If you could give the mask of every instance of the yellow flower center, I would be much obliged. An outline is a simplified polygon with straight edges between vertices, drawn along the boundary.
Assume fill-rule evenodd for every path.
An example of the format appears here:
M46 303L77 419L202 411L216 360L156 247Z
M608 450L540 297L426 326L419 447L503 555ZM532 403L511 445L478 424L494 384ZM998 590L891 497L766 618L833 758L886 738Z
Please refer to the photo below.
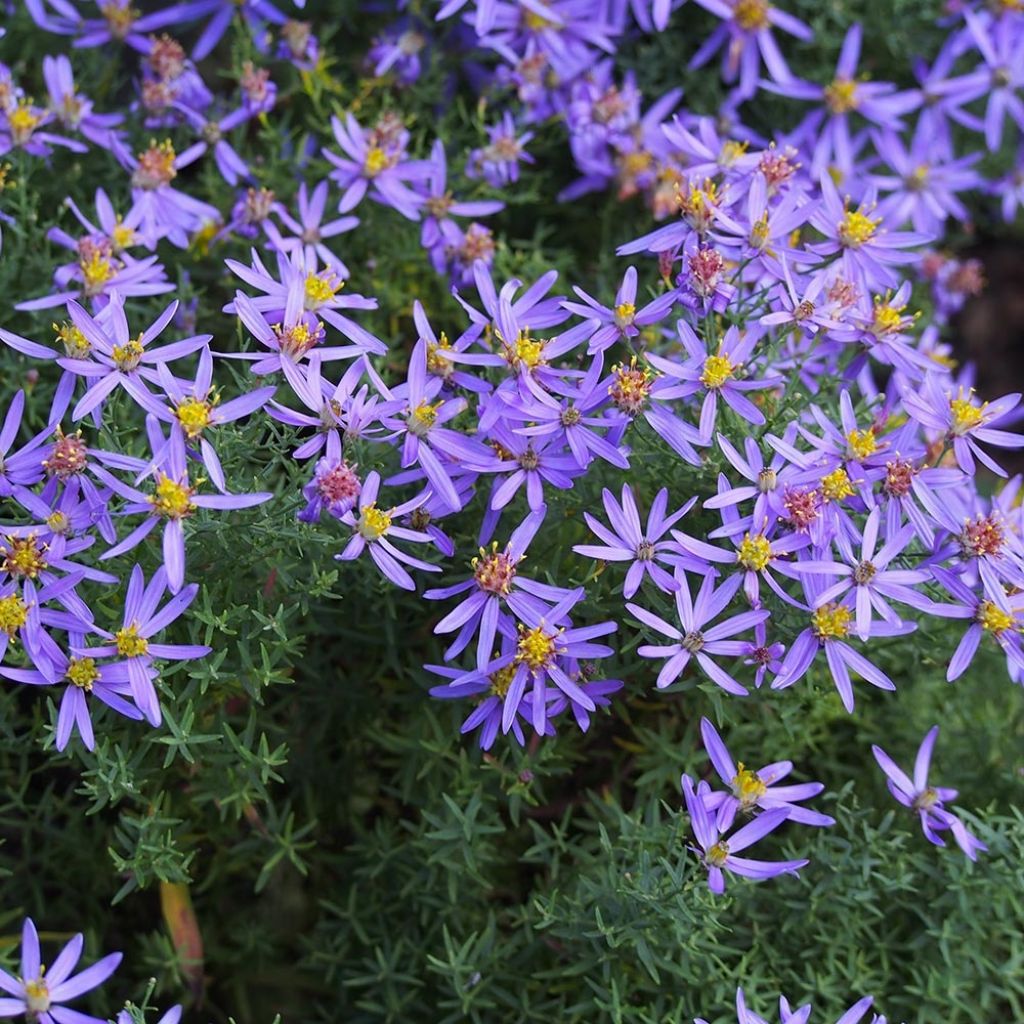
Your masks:
M377 145L369 148L364 161L364 170L368 177L374 177L390 166L391 160L383 149Z
M513 664L496 671L489 676L491 686L490 693L503 700L506 695L510 686L515 673L515 665Z
M517 367L524 366L528 369L532 370L545 363L544 350L546 343L545 339L531 339L528 328L519 332L514 346L506 346L506 360L510 366Z
M330 271L325 271L318 275L314 274L308 274L305 283L305 309L314 310L331 300L344 285L344 281L338 280L335 274Z
M116 250L122 250L127 248L135 243L135 232L133 228L124 225L118 222L113 229L111 236L111 240Z
M985 600L979 605L977 613L977 620L984 630L991 632L998 636L1011 627L1014 622L1014 616L1000 608L992 602Z
M745 31L757 31L767 26L769 6L764 0L738 0L734 7L733 18L737 25Z
M623 328L632 325L636 312L636 306L632 303L626 302L617 305L614 309L615 322L618 327Z
M729 855L729 848L727 842L721 841L711 846L706 852L704 856L706 863L712 866L719 867L724 865Z
M390 514L377 508L375 503L362 507L360 516L357 526L357 531L367 540L375 540L381 537L389 530L392 520Z
M439 402L432 405L425 401L419 404L416 409L410 411L407 421L409 431L418 436L425 436L436 422L438 411L443 402Z
M66 679L75 686L88 692L92 690L93 685L100 675L94 659L89 657L70 658L66 672Z
M986 402L981 406L974 406L970 391L964 398L964 389L960 388L958 397L950 400L950 406L952 418L951 431L954 435L961 436L980 425L983 421Z
M454 362L437 353L444 351L451 351L452 346L445 333L442 332L437 343L428 342L427 346L426 363L428 371L435 376L446 378L450 376L454 370Z
M760 571L768 565L772 557L771 544L762 534L754 536L747 532L737 552L737 561L747 569L753 571Z
M137 657L147 654L149 645L147 639L139 636L137 623L132 624L117 631L115 635L115 641L119 655L123 657Z
M185 518L194 512L196 506L190 501L194 490L186 483L178 482L163 474L159 474L155 489L155 493L149 500L153 507L155 514L174 520Z
M732 364L727 356L719 355L714 355L706 357L700 379L701 383L710 389L716 389L722 387L727 380L731 378L737 367Z
M178 173L175 166L176 154L170 139L161 143L151 142L150 147L138 156L138 165L133 174L132 182L135 187L145 190L156 190L169 184Z
M733 795L739 799L742 807L748 809L756 804L758 799L767 793L767 786L755 773L745 768L741 761L737 766L737 775L732 779L731 784Z
M174 414L186 435L191 439L199 437L205 428L209 426L211 421L212 407L209 402L190 396L174 408Z
M48 986L41 976L39 979L25 982L25 995L26 1007L30 1015L35 1015L47 1012L50 1008L51 1004Z
M22 103L8 114L8 125L15 144L23 143L28 140L41 120L41 116L33 112L26 104Z
M854 211L847 210L838 226L838 234L841 244L848 248L859 248L874 237L881 218L872 218L858 210Z
M863 459L877 452L877 443L874 431L870 429L863 431L852 430L846 436L850 450L856 458Z
M27 606L17 594L11 594L0 598L0 630L12 637L27 622Z
M68 516L63 512L59 511L55 511L48 516L46 520L47 527L55 534L62 535L68 531L71 525Z
M126 37L139 14L138 10L130 6L123 6L116 2L109 2L100 5L100 11L106 19L112 35L116 38L122 39Z
M852 80L844 78L837 78L825 88L824 93L825 102L831 112L837 116L855 110L858 105L858 99L856 95L856 83Z
M112 357L116 367L119 371L127 373L136 369L140 363L144 352L143 346L138 339L128 341L124 346L117 345L113 347Z
M897 308L881 302L876 299L872 325L872 332L877 336L881 336L899 331L902 326L902 318L901 314L904 307Z
M525 663L533 671L539 670L551 661L557 651L555 636L549 636L542 627L527 629L520 624L516 660Z
M719 159L719 163L725 166L731 166L741 157L745 155L749 147L749 141L728 140L723 144ZM762 7L765 12L769 9L769 5L763 3L759 3L755 5Z
M23 537L9 537L7 542L8 546L0 567L5 572L13 576L35 579L48 566L44 554L45 549L40 547L34 535Z
M64 348L67 355L72 358L82 359L87 358L91 350L91 345L79 328L69 322L59 325L55 323L51 325Z
M837 501L853 495L855 491L846 471L842 466L822 477L821 486L821 492L826 499Z
M820 640L841 639L848 635L852 618L852 614L849 608L835 603L827 603L813 612L812 619L812 628L815 634Z
M115 270L110 260L103 256L100 250L96 249L91 252L88 258L80 261L80 268L86 293L90 295L94 295L101 291L103 286L114 276Z

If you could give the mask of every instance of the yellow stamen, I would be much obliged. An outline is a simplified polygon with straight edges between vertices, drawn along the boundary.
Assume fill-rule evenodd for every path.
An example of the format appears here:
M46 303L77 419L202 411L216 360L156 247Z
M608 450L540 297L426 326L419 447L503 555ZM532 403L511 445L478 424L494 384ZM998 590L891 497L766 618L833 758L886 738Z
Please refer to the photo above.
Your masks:
M977 620L984 630L991 632L998 636L1010 628L1014 622L1014 616L1000 608L992 602L985 600L979 605L977 613Z
M855 491L845 469L839 466L837 469L822 477L821 490L824 497L829 500L837 501L853 495Z
M186 435L191 439L198 438L211 422L212 407L210 403L193 396L189 396L174 408L174 414Z
M852 614L849 608L835 603L827 603L813 612L812 619L812 628L815 634L820 640L839 639L846 637L849 632L852 619Z
M185 518L194 512L196 506L190 501L194 490L185 483L180 483L163 474L159 474L155 489L155 493L149 500L156 514L174 520Z
M357 526L357 531L367 540L376 540L387 533L391 525L392 519L390 514L377 508L375 503L362 507L360 516Z
M882 218L872 218L858 210L847 210L839 224L837 231L839 239L842 245L848 248L859 248L873 238Z
M92 690L93 685L100 675L95 661L92 657L70 658L66 674L67 680L75 686L88 692Z
M548 635L542 627L527 629L520 624L516 660L526 664L531 670L536 671L548 664L557 652L556 641L555 637Z
M0 631L6 633L8 637L13 637L19 629L23 627L27 620L28 607L16 593L0 598Z
M731 362L727 356L719 355L713 355L706 358L700 380L708 389L716 389L722 387L732 376L737 368Z
M753 571L761 571L768 565L772 558L771 543L762 535L752 535L747 532L737 552L737 561L747 569Z
M767 791L767 786L755 773L745 768L741 761L737 765L737 775L732 779L731 784L733 795L739 799L742 807L746 810L755 805L760 797L764 796Z
M129 626L122 628L115 633L115 641L119 655L123 657L136 657L144 655L148 652L148 639L139 636L137 623L133 623Z
M875 453L878 447L874 431L870 429L863 431L852 430L846 436L850 450L856 458L863 459Z

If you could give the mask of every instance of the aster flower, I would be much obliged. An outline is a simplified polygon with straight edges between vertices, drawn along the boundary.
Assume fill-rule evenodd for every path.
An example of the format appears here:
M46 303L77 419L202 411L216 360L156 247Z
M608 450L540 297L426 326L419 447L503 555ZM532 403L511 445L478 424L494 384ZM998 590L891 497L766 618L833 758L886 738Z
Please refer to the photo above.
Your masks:
M390 206L409 219L419 220L418 197L405 183L411 179L423 179L432 171L428 163L408 161L405 152L409 134L399 123L393 131L390 124L383 128L380 124L371 131L364 130L349 112L343 122L337 117L332 117L331 124L335 140L343 152L340 156L327 148L322 155L336 167L330 176L344 191L337 210L344 214L354 209L372 187L371 196L384 205Z
M332 326L354 343L350 348L329 350L337 354L325 358L347 358L351 352L367 352L383 355L388 351L384 344L342 312L351 309L368 310L377 308L377 300L351 293L341 294L346 282L333 268L318 270L315 264L305 264L303 250L295 249L289 254L277 252L277 277L268 271L256 250L251 250L252 264L249 268L233 260L224 261L229 269L247 284L264 293L247 301L252 309L268 315L272 324L277 317L288 327L298 323L303 314L310 314ZM223 308L225 312L240 312L232 302Z
M825 257L839 252L844 273L848 278L863 282L868 286L891 287L898 283L890 267L914 262L918 256L906 250L930 241L930 236L912 232L885 230L882 217L872 215L875 211L874 191L870 188L856 208L851 207L849 199L843 200L829 175L824 173L820 181L822 200L818 209L811 217L811 222L828 240L809 246L812 252Z
M993 427L1015 411L1020 403L1021 395L1017 393L1004 396L992 402L976 403L972 391L965 392L961 386L955 397L948 385L948 379L929 373L920 388L914 391L907 389L900 395L907 413L928 430L936 433L946 442L951 444L957 463L964 472L973 475L975 471L975 458L999 476L1005 477L1006 473L980 446L979 442L1006 448L1024 448L1024 436Z
M687 810L698 846L692 848L708 871L708 886L712 893L721 894L725 889L725 872L761 880L784 874L795 874L810 862L806 859L772 862L737 857L736 854L777 829L790 816L787 808L777 808L763 812L724 840L719 829L704 803L710 791L707 783L701 782L695 791L692 779L684 774L681 781Z
M831 311L827 305L822 307L818 301L820 295L826 284L825 276L819 274L812 277L805 287L801 298L795 286L787 258L784 254L780 259L785 289L779 288L775 294L775 304L784 308L760 316L758 323L767 326L794 326L806 335L812 336L822 329L832 329L841 325L830 315Z
M640 622L674 642L668 645L643 645L637 649L640 657L667 658L657 677L656 686L660 689L668 686L678 678L693 658L712 682L731 694L745 697L749 691L715 662L711 656L738 656L746 652L742 641L726 639L753 627L769 618L769 612L763 609L746 611L708 628L708 624L720 615L735 595L741 583L740 576L732 576L716 589L714 574L704 575L696 600L692 598L685 571L678 568L675 575L679 586L673 595L681 629L631 602L625 606Z
M753 641L749 641L744 644L744 666L755 667L754 684L755 688L760 689L768 670L775 676L781 671L785 645L779 642L768 645L766 623L758 623L754 629L755 636Z
M821 103L823 107L809 115L800 129L804 136L815 139L810 170L813 178L820 178L832 161L844 175L850 175L854 167L854 144L851 137L851 117L857 114L879 125L902 128L899 117L918 105L920 100L913 92L897 93L891 83L865 81L857 75L857 65L860 55L862 36L861 24L854 22L847 31L836 66L835 77L824 87L794 80L776 78L775 83L764 82L762 87L789 97Z
M103 1020L60 1005L98 987L114 973L123 958L121 952L109 954L76 975L71 975L81 956L85 940L81 934L76 934L63 948L44 975L38 935L32 919L26 917L22 931L21 964L20 978L15 978L0 970L0 988L13 998L0 999L0 1016L23 1014L29 1019L38 1019L46 1024L52 1020L60 1024L106 1024Z
M35 435L19 449L12 451L21 429L25 405L25 392L18 389L7 408L0 434L0 497L9 497L21 489L33 486L43 477L44 473L40 449L45 442L49 429ZM24 341L0 329L0 337L8 344L17 349L18 345L12 341ZM51 423L59 420L63 410L57 410L57 415L51 418Z
M355 560L368 548L371 558L383 576L396 586L409 591L415 590L415 583L402 564L428 572L441 572L440 567L411 556L394 545L391 540L402 540L417 543L431 543L432 539L429 534L392 524L396 518L417 508L426 499L422 495L386 511L376 506L380 487L380 475L372 470L364 480L358 499L358 518L353 507L339 518L341 522L352 528L353 534L343 550L334 557L342 561Z
M157 368L162 364L184 357L206 346L212 335L199 335L168 344L158 348L147 349L147 345L159 336L170 323L177 309L177 301L172 302L149 327L135 337L131 337L122 298L114 292L100 320L92 317L77 302L68 301L68 310L72 321L89 343L89 358L63 358L56 360L63 369L87 378L91 382L84 396L75 406L72 415L77 420L99 407L116 388L121 387L145 409L153 401L144 381L158 379Z
M954 599L953 603L934 604L928 610L931 614L941 617L968 619L971 624L960 641L948 665L946 677L949 682L961 677L974 657L984 637L989 635L1006 655L1008 667L1019 672L1024 669L1024 651L1021 644L1021 625L1024 612L1019 595L1009 598L1001 586L986 586L985 597L980 597L957 576L940 566L931 566L931 572L934 577Z
M504 203L496 200L484 200L468 201L454 199L447 185L447 164L443 140L437 139L432 149L430 160L430 173L423 181L414 185L417 192L421 194L423 221L420 240L422 247L430 253L434 269L439 273L443 272L449 257L449 251L460 246L464 238L463 233L452 217L483 217L497 212L504 208Z
M668 315L677 299L675 292L667 292L638 309L635 304L637 296L637 270L631 265L626 271L615 297L613 309L602 305L579 287L573 286L574 291L584 303L564 302L564 307L577 315L590 319L596 319L600 325L589 340L588 354L594 354L605 351L617 341L635 338L641 333L641 329L660 322Z
M489 551L481 546L479 556L471 560L472 574L467 580L451 586L425 591L423 596L429 600L443 600L471 592L435 626L434 633L442 635L458 631L458 636L445 653L445 659L450 660L462 652L477 634L477 665L481 670L491 659L501 616L509 613L523 620L530 610L549 614L551 606L564 599L570 592L562 588L538 582L520 574L518 567L525 557L528 546L544 521L546 506L529 514L513 532L507 545L501 551L495 541Z
M233 186L241 179L252 180L252 175L247 165L225 136L230 132L250 119L252 113L243 105L219 118L211 118L207 112L200 112L179 101L175 107L199 138L180 157L181 165L189 164L212 150L217 171L226 183Z
M207 346L201 349L195 381L173 377L165 363L158 364L158 381L170 405L165 405L151 396L143 406L159 419L172 425L172 430L183 434L187 444L197 446L199 457L217 489L224 492L226 488L225 476L217 453L207 436L213 428L249 415L262 408L274 393L275 387L259 388L230 400L222 405L218 403L220 395L212 386L213 355Z
M48 55L43 57L43 75L48 94L50 108L65 128L77 131L94 144L104 148L118 148L121 144L117 136L116 127L124 120L121 114L99 114L94 111L90 99L76 91L71 63L67 56L62 54L55 57Z
M704 802L709 812L716 812L716 825L720 833L726 833L732 826L737 814L751 815L758 809L765 811L781 808L788 810L788 820L813 826L832 826L836 821L829 816L801 807L798 803L818 795L825 789L822 783L810 783L782 786L775 785L792 772L792 761L782 761L768 764L755 772L745 768L743 762L735 763L717 730L707 718L701 718L701 735L705 748L719 777L729 788L729 793L714 792L706 796Z
M201 153L194 147L179 156L169 139L159 144L154 139L148 147L135 158L125 154L122 161L131 174L133 206L130 216L137 219L140 236L151 250L155 248L159 240L165 237L178 248L186 248L189 242L189 234L206 224L217 224L219 216L216 208L170 186L180 170L196 159Z
M854 611L848 604L832 602L820 604L818 600L825 587L816 575L804 576L805 596L811 608L810 625L798 634L786 654L781 670L771 684L772 690L791 686L805 675L820 650L824 651L830 672L845 709L852 714L854 703L851 670L875 687L886 690L895 690L895 685L884 672L846 642L855 624ZM917 627L912 623L893 624L873 620L868 631L869 637L901 635L912 631Z
M730 536L755 524L762 525L765 531L774 524L775 520L786 517L785 494L787 484L794 481L797 470L789 464L785 455L778 451L773 451L771 459L766 462L760 446L750 437L744 438L744 455L720 432L717 436L718 444L726 458L739 475L749 483L719 491L717 495L708 498L704 503L705 508L721 510L754 499L754 505L749 521L738 521L732 526L727 524L711 533L709 537ZM790 445L797 433L797 424L791 423L786 429L783 440Z
M285 206L279 202L273 203L272 210L292 236L284 238L270 219L265 222L265 229L269 238L277 248L285 252L302 249L305 266L316 266L318 259L326 268L333 269L342 279L349 276L348 268L332 249L325 244L325 240L336 237L355 228L359 223L358 218L350 216L334 218L324 223L323 217L328 196L329 184L325 179L317 184L310 195L305 181L301 182L297 193L298 219L292 217Z
M821 592L816 599L816 608L838 601L852 589L854 596L856 633L862 641L870 636L873 612L889 623L900 626L901 620L888 602L894 600L921 611L929 611L932 605L931 600L913 589L911 585L926 582L931 574L925 570L891 569L888 565L898 558L916 534L912 524L902 528L887 538L882 546L876 550L882 520L880 508L874 508L868 516L864 526L861 548L859 555L843 533L834 539L845 561L837 562L815 557L795 563L791 570L799 575L810 574L840 576L839 581Z
M623 583L623 594L628 600L636 594L645 576L649 576L658 588L669 593L675 593L680 587L679 581L658 563L677 566L679 559L676 547L671 541L661 539L669 529L687 513L696 501L696 496L671 514L666 514L668 506L668 489L663 487L656 495L649 511L644 529L630 484L623 484L620 505L608 488L602 489L602 500L610 525L606 526L588 512L583 511L587 525L604 545L574 545L575 553L602 561L631 562Z
M417 463L423 470L435 493L448 502L450 511L458 511L460 498L450 475L456 467L482 470L493 462L493 453L480 442L444 425L468 408L464 398L441 399L434 402L443 386L442 378L427 374L427 341L421 337L416 343L410 356L407 381L394 390L394 395L404 399L404 407L400 416L382 416L382 423L394 432L393 439L402 441L401 465L405 469Z
M64 687L59 709L54 744L59 752L64 750L76 728L86 748L91 751L95 748L95 738L86 695L95 697L121 715L134 720L142 719L143 714L123 698L133 694L125 666L119 663L97 665L96 654L84 646L84 637L79 626L68 635L69 643L76 653L69 657L48 635L43 634L43 657L38 668L23 669L0 666L0 675L22 684Z
M524 148L533 138L534 132L527 131L520 134L511 112L506 110L498 123L487 127L488 145L471 151L466 166L466 176L470 178L483 177L493 188L500 189L518 181L520 162L534 164L534 159Z
M135 565L130 575L126 592L122 625L114 634L95 626L93 631L112 643L87 648L71 643L75 655L97 658L116 657L125 670L132 694L137 705L152 725L157 726L161 720L160 706L153 681L157 674L156 660L190 660L204 658L212 650L208 646L158 643L152 639L186 611L198 592L198 584L191 584L178 591L160 608L169 584L168 570L161 565L146 584L141 566Z
M502 717L502 731L508 732L529 686L531 695L531 719L536 731L542 735L546 727L546 689L549 681L569 699L587 711L596 710L596 703L566 671L567 663L607 657L614 653L610 647L592 642L595 638L614 632L617 627L613 621L608 621L584 627L567 627L559 625L584 596L582 587L568 593L550 610L524 606L522 620L517 624L518 638L513 660L514 670L505 698Z
M957 797L956 789L929 786L928 779L930 761L939 730L937 725L931 728L920 745L915 761L912 779L905 774L880 746L872 745L873 755L887 777L887 785L893 796L902 804L918 813L925 836L932 844L945 847L945 842L938 833L949 830L957 844L970 860L976 860L978 852L987 852L987 846L968 831L961 820L943 806Z
M476 705L460 726L461 736L479 729L478 744L483 751L490 750L502 727L503 704L515 671L514 654L508 654L476 670L468 673L461 669L438 665L424 665L426 670L449 680L448 684L432 687L429 692L433 697L445 700L471 699ZM519 745L524 747L525 741L521 721L529 721L530 708L524 699L509 730Z
M690 69L702 67L720 49L724 48L723 77L728 83L738 79L739 96L747 98L757 91L762 58L772 78L779 82L788 82L792 76L771 31L774 26L806 42L814 36L810 27L791 15L762 0L697 0L700 5L722 20L722 24L711 33L688 64Z
M147 416L147 428L154 454L160 460L150 470L154 478L153 492L148 494L119 480L105 470L97 468L95 472L111 489L130 502L121 510L124 515L144 515L146 519L120 542L102 555L101 560L115 557L135 548L158 524L163 523L163 560L171 593L178 593L184 585L185 555L184 522L200 508L225 510L247 508L269 500L273 495L267 492L238 495L226 494L198 494L195 485L189 480L184 439L181 433L172 432L169 439L164 438L155 417Z
M756 425L765 424L765 416L742 392L771 388L779 378L740 379L738 375L760 338L760 332L750 326L742 333L735 325L728 329L713 354L708 354L706 347L683 319L677 323L679 337L689 357L685 364L650 353L647 357L651 364L671 378L681 382L676 388L676 394L682 398L704 391L698 431L702 444L710 443L716 421L718 396L741 418Z

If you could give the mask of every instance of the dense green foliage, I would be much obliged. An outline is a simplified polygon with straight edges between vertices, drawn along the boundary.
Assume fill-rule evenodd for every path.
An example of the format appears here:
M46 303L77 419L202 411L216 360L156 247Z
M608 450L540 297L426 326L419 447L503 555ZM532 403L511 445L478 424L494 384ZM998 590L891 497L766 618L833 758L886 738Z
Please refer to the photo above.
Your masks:
M822 664L794 688L733 700L691 677L659 694L618 597L621 576L571 552L587 533L580 514L624 478L609 466L551 501L550 520L529 554L533 574L561 585L586 585L588 620L620 619L619 651L611 671L628 684L612 713L599 713L590 730L518 748L500 741L489 756L458 735L459 710L430 699L423 662L439 661L438 608L388 586L368 564L334 562L343 541L336 524L297 524L302 471L288 456L289 431L262 416L220 435L230 490L274 490L266 506L190 522L189 569L203 589L171 639L211 645L213 654L161 678L165 726L155 731L108 714L98 721L96 751L52 749L56 704L31 688L0 685L0 963L27 913L53 938L83 929L89 951L125 949L125 963L105 994L141 1001L153 976L152 1004L191 1003L188 1020L375 1022L619 1021L638 1024L729 1019L736 984L768 1006L780 991L833 1016L866 992L891 1022L1024 1020L1024 841L1021 695L990 650L954 685L943 678L961 626L930 623L915 635L880 642L872 653L899 686L895 695L859 688L856 714L846 715ZM462 71L458 54L438 52L423 82L406 92L358 71L375 19L325 0L306 9L319 26L328 68L306 77L282 68L274 121L237 142L267 187L291 195L295 156L311 136L322 140L331 111L397 109L420 140L440 133L454 155L481 143L485 111L461 92L442 102L445 76ZM718 722L731 750L751 764L792 758L797 777L827 784L815 807L836 817L837 826L768 840L768 853L811 858L801 877L731 885L726 897L712 897L692 852L678 776L710 771L696 730L702 714ZM530 278L552 265L596 295L606 295L622 269L613 248L648 227L643 209L600 194L566 205L552 199L571 176L562 127L547 124L530 150L538 160L492 223L500 242L495 274ZM65 195L87 204L98 182L115 194L122 176L112 155L57 155L52 168L14 155L1 204L17 221L5 230L0 272L0 324L42 338L50 317L12 312L13 301L45 292L59 251L41 240L47 226L69 223ZM417 247L418 225L364 203L361 228L341 245L354 291L379 297L380 311L365 318L400 362L411 343L411 301L419 296L436 326L458 333L458 308ZM847 23L862 20L875 75L908 83L907 56L937 41L933 7L895 0L820 4L802 0L791 6L817 29L817 42L795 47L790 60L805 78L825 77ZM960 791L958 807L991 851L976 864L925 842L912 815L893 804L869 750L877 742L906 764L927 728L942 723L934 775ZM680 83L693 110L714 111L723 97L715 69L683 70L711 21L692 4L676 14L669 32L624 54L649 99ZM238 347L234 319L219 312L234 290L222 260L246 257L245 244L235 240L163 255L182 299L198 298L197 323L220 349ZM640 433L629 481L641 496L667 485L676 502L713 491L720 453L699 471L678 462L652 433ZM123 105L131 88L114 50L76 52L74 70L101 110ZM62 46L16 13L0 43L0 58L31 82L43 54ZM51 381L30 379L25 359L0 351L0 398L29 388L29 428L43 428ZM191 963L169 914L188 887L203 960ZM483 499L456 519L456 568L471 557ZM249 56L239 33L203 70L237 70ZM128 417L103 446L142 454L145 440ZM207 165L200 192L225 210L235 197ZM116 616L119 595L84 586L99 619ZM782 100L757 116L796 118ZM230 367L219 367L225 392L237 392ZM160 297L135 306L155 314ZM688 529L714 520L695 512ZM156 547L138 556L150 570ZM478 182L469 194L494 195Z

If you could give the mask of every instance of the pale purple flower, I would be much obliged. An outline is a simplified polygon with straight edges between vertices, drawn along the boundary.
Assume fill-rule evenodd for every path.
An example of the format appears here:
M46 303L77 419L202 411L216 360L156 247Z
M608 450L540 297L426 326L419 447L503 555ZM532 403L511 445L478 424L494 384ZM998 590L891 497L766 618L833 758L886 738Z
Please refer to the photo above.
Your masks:
M944 804L957 798L957 790L943 787L933 787L928 784L928 774L932 752L940 728L936 725L931 728L920 745L916 756L912 778L900 769L884 750L876 745L871 746L874 757L886 775L889 790L900 803L918 813L923 831L928 840L937 846L946 846L939 832L950 830L957 844L970 860L976 860L978 852L987 852L987 846L970 833L959 818L945 808Z

